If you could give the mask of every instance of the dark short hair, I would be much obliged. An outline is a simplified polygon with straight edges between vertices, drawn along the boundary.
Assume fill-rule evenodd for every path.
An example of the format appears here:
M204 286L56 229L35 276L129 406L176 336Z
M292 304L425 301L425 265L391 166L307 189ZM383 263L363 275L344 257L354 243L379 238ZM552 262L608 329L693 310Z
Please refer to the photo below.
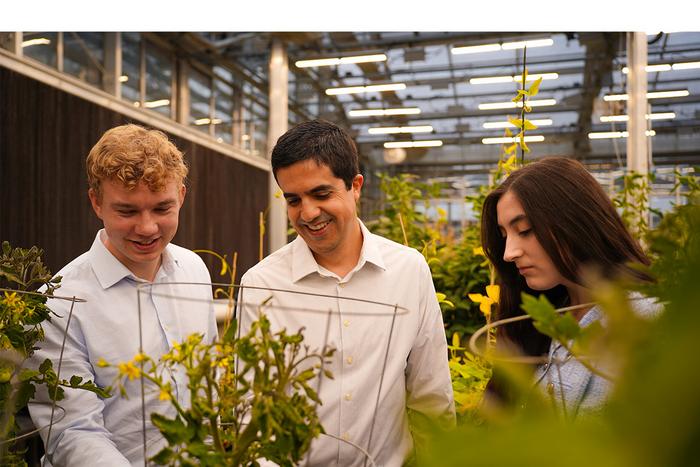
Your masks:
M278 170L309 159L316 161L320 165L327 165L331 170L334 176L343 180L347 189L351 188L353 179L359 172L359 159L356 145L348 133L340 127L328 121L317 119L298 124L289 130L279 138L271 154L272 173L276 175Z
M592 266L607 278L626 277L643 281L651 278L632 264L649 264L649 260L638 243L629 233L606 192L579 161L562 157L547 157L515 171L498 187L488 195L483 205L481 235L484 251L498 273L501 288L498 312L498 319L523 314L520 308L521 292L537 295L542 292L530 290L514 264L504 260L505 240L498 229L497 203L506 192L513 192L520 202L536 237L563 277L576 284L582 284L581 266ZM527 354L536 355L546 351L550 341L535 330L529 321L502 327L506 336ZM568 294L562 286L543 292L556 306L563 306L568 299Z

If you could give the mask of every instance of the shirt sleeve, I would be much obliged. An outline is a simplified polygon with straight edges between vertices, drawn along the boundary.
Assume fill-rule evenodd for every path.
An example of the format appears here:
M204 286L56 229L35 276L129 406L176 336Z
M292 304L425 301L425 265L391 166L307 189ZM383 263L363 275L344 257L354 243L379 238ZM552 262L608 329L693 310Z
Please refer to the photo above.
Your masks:
M49 443L47 445L48 428L40 431L49 462L54 465L67 465L74 466L89 465L130 466L130 462L120 453L111 438L112 434L105 428L103 418L104 400L92 392L78 389L65 388L65 398L56 404L62 408L55 408ZM82 376L83 381L91 380L95 382L95 375L87 354L87 350L79 322L74 314L81 312L80 304L76 304L70 324L63 354L60 378L67 379L74 375ZM53 316L51 322L44 322L45 339L30 360L30 364L36 368L48 357L52 362L56 372L70 307L56 300L51 300L48 305L61 317ZM37 428L48 427L51 421L51 404L46 387L42 385L38 387L34 398L29 404L30 415Z
M408 358L406 370L407 408L439 422L441 426L449 427L455 425L455 411L453 393L448 360L447 344L442 315L435 291L428 265L421 256L419 265L418 286L420 288L419 311L421 318L418 332Z

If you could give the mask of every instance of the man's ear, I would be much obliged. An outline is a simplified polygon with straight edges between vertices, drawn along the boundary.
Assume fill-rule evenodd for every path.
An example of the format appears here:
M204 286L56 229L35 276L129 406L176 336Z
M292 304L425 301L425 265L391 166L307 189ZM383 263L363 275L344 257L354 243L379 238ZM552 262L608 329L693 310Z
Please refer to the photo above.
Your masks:
M88 196L90 200L93 209L95 213L98 218L102 219L101 212L101 201L96 191L91 187L88 191Z
M187 190L185 184L183 183L180 188L179 195L179 201L180 207L182 206L186 195Z
M364 179L362 175L361 174L357 174L353 179L351 188L353 191L354 198L356 202L359 200Z

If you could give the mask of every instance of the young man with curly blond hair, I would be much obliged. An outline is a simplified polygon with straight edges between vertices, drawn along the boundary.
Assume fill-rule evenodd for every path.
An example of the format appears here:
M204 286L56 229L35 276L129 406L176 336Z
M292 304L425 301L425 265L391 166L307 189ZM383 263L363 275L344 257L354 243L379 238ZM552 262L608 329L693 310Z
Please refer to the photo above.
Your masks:
M170 243L177 231L179 215L186 193L185 181L188 170L182 154L162 132L129 124L109 129L91 150L86 160L88 195L94 211L105 226L97 234L90 250L69 263L57 274L63 277L60 295L78 297L86 301L75 304L69 321L71 302L50 299L49 307L59 315L45 326L46 338L33 358L37 364L50 357L56 367L62 352L61 375L77 375L103 386L110 386L118 375L118 368L98 364L101 359L114 364L131 361L140 350L156 359L170 350L173 343L195 332L203 334L208 342L217 337L210 286L173 283L209 283L211 279L203 262L195 253ZM67 389L54 416L52 429L41 432L49 465L104 465L115 466L144 465L144 458L157 454L165 442L151 422L150 415L155 412L170 416L173 409L169 401L160 401L158 392L146 383L142 401L141 382L137 378L125 382L126 398L115 395L105 400L91 392ZM36 427L45 427L50 423L52 410L45 392L38 392L29 408ZM189 404L186 374L173 373L172 384L180 404Z

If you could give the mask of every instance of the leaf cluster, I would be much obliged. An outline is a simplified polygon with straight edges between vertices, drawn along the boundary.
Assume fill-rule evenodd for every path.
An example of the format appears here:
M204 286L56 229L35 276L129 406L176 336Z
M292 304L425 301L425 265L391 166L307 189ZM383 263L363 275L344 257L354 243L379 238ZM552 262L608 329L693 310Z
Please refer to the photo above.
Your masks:
M452 342L448 347L450 355L449 364L458 422L463 423L479 423L478 408L482 395L491 376L491 366L486 360L471 353L461 346L459 333L453 333Z
M29 249L19 248L13 248L8 241L2 241L2 256L0 256L0 288L10 288L15 290L30 291L34 291L42 286L46 287L46 295L51 295L55 289L59 287L61 276L52 277L51 272L47 269L42 260L43 250L35 246Z
M313 439L324 432L315 409L321 402L313 386L320 374L332 379L332 374L323 368L335 350L312 351L303 342L303 329L295 334L287 334L284 330L273 333L268 319L262 313L245 336L235 337L237 326L234 320L220 341L207 344L198 333L190 336L157 361L146 355L137 355L132 362L117 365L120 369L119 387L124 395L124 380L135 374L128 369L138 366L137 377L146 378L152 391L159 391L161 400L170 401L176 412L174 417L153 413L151 419L169 444L151 459L161 465L244 466L257 465L256 459L265 458L281 466L292 466L299 463ZM187 372L190 407L179 404L168 376L180 368ZM102 366L112 366L103 361Z
M5 290L0 291L0 405L3 414L0 423L0 440L11 438L19 431L14 415L25 406L34 395L38 385L46 385L50 399L58 401L64 398L63 386L92 391L103 397L110 396L107 392L95 385L92 381L82 382L82 378L74 376L68 380L58 379L51 361L47 359L35 370L26 367L27 359L32 356L44 334L42 323L51 319L51 311L46 304L47 300L60 285L61 276L53 277L50 271L43 264L42 257L43 251L35 246L29 249L12 248L8 241L3 241L0 259L0 287ZM18 465L24 465L19 452L13 452L9 443L0 446L0 455L5 463L11 460ZM38 288L44 286L43 292L35 292Z

